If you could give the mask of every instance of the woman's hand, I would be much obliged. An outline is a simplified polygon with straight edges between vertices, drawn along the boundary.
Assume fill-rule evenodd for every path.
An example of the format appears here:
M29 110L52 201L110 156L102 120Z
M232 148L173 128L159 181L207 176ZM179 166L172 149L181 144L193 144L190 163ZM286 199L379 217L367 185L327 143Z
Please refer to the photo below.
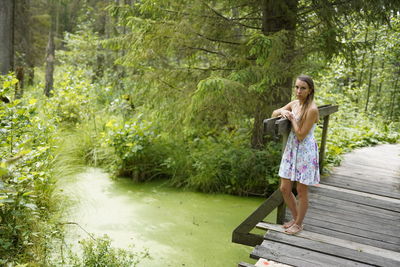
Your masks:
M281 115L284 119L285 118L291 121L295 118L294 117L292 113L293 112L291 112L287 110L283 110L281 111Z

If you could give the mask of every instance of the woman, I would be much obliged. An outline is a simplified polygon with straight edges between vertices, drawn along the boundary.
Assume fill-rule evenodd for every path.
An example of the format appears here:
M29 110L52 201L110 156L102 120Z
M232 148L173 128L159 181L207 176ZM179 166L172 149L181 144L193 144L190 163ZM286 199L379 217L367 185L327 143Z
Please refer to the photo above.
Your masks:
M292 127L281 162L279 172L281 179L280 189L282 193L284 200L292 215L292 220L283 224L286 234L295 234L299 232L303 229L303 222L308 206L308 186L318 184L320 179L319 173L318 152L318 148L313 133L319 118L319 114L318 109L314 101L314 83L310 76L302 75L296 78L295 89L296 99L283 107L274 111L271 117L282 117L290 120ZM292 182L297 181L297 193L298 203L296 203L296 199L292 191Z

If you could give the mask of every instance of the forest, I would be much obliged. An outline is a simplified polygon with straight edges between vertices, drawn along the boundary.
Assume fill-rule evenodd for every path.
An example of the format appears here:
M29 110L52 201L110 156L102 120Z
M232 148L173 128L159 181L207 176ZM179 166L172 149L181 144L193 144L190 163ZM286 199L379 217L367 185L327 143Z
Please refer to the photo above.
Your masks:
M83 247L84 255L56 256L63 252L54 242L62 243L64 234L62 197L58 194L57 183L60 178L78 173L88 166L101 168L114 177L124 177L139 183L161 180L178 189L250 197L267 197L278 187L281 141L268 139L263 133L263 120L270 117L273 110L284 105L294 98L293 85L295 77L301 74L311 75L316 83L315 101L318 105L333 104L339 106L339 111L330 117L324 173L340 163L343 154L359 147L400 141L400 1L334 0L197 0L0 0L0 124L0 266L135 266L145 255L113 249L108 240L87 241ZM322 127L317 127L316 137L320 138ZM105 252L108 256L100 261L99 255Z

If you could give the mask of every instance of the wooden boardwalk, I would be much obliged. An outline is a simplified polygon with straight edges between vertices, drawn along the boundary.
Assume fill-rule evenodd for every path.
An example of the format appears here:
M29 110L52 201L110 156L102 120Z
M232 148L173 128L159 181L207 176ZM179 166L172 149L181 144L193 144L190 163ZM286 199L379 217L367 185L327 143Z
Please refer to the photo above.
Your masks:
M400 145L391 145L387 144L359 149L345 156L341 166L334 169L333 173L329 177L323 178L319 186L310 187L310 206L304 222L304 230L296 236L285 235L280 225L261 222L256 227L267 230L262 244L255 247L250 257L256 259L262 258L293 266L393 266L400 267ZM247 263L240 263L239 266L255 266ZM286 219L289 220L289 214L286 212Z

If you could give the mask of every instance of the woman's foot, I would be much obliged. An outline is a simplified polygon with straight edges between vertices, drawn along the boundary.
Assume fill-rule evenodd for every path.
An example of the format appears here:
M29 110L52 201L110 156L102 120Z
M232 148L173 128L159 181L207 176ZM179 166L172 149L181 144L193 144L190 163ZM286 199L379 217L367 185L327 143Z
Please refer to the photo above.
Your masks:
M304 225L299 226L299 225L294 223L292 226L291 226L286 230L285 231L286 234L294 235L298 233L303 230Z
M282 225L283 228L286 229L290 228L295 222L295 220L293 219L287 222Z

